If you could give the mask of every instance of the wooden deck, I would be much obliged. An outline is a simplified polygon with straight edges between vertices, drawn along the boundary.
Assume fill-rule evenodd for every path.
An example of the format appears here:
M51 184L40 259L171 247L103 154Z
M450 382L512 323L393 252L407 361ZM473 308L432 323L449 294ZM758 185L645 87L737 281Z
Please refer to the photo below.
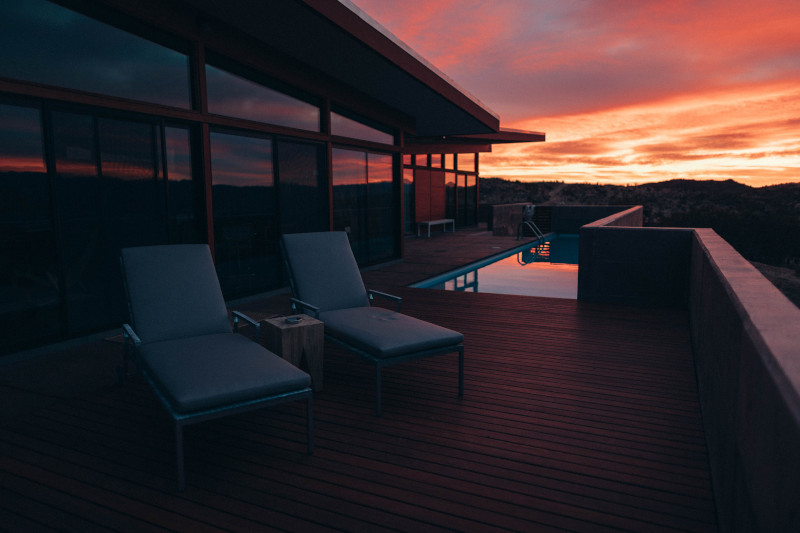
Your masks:
M384 370L384 416L374 417L371 367L331 345L326 347L325 390L315 397L315 455L305 455L303 404L289 404L190 427L186 431L187 491L176 494L172 429L155 398L139 377L123 388L107 387L42 405L26 417L0 429L0 527L15 531L53 530L312 531L715 531L715 518L685 312L589 304L568 300L397 288L405 298L404 312L465 332L465 396L458 400L456 357L447 355ZM366 278L391 286L392 268L414 277L412 259L368 274ZM454 247L448 236L436 236L422 246ZM441 271L464 254L442 252Z

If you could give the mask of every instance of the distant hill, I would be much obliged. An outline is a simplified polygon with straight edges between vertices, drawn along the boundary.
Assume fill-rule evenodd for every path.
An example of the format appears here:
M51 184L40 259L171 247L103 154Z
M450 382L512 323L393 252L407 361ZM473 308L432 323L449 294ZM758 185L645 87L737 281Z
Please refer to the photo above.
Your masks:
M793 270L800 276L800 183L761 187L752 187L730 180L723 181L673 180L645 185L629 186L510 181L497 178L480 178L480 204L498 204L528 202L540 205L643 205L646 226L672 227L701 227L712 228L748 260Z
M558 182L528 182L510 181L498 178L480 178L480 203L493 204L527 202L543 205L573 205L584 204L597 205L632 204L644 206L646 218L654 225L661 225L661 221L690 212L699 207L724 207L730 210L750 211L757 207L771 214L788 214L796 219L800 218L800 183L755 188L730 180L723 181L675 180L642 185L625 186L584 184L569 184Z

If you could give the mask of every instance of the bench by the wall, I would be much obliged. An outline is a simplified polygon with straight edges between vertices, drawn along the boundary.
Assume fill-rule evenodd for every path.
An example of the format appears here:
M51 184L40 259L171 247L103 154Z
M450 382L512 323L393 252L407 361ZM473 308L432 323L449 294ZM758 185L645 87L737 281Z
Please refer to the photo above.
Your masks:
M455 223L454 219L437 219L439 220L419 221L417 223L417 236L420 237L420 230L422 226L427 226L427 237L430 238L430 232L431 226L442 225L443 227L443 231L446 231L447 224L451 224L452 230L454 233L455 229Z

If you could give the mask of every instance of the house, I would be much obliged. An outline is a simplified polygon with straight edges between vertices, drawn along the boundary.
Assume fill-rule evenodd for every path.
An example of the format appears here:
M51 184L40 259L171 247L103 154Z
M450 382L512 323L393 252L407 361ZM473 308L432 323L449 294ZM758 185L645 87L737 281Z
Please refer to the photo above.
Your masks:
M345 0L229 0L20 0L0 3L0 314L0 355L118 326L126 317L117 256L123 246L204 241L211 245L226 298L259 294L282 286L277 243L282 233L331 229L347 231L362 266L403 257L403 237L420 221L451 217L460 225L474 224L478 195L479 155L495 143L543 141L543 134L502 129L494 114ZM585 350L592 379L596 347L589 326L600 317L622 318L626 327L604 331L607 339L635 338L643 332L635 307L624 312L612 306L666 304L678 306L677 330L686 331L693 359L683 370L696 373L697 394L685 402L699 405L707 448L717 525L722 530L792 531L798 522L800 419L800 312L711 229L643 228L635 209L581 225L579 301L602 302L601 310L575 314L567 345ZM215 512L201 499L190 503L148 486L145 497L139 483L152 481L125 462L135 445L106 446L121 430L115 424L127 396L88 410L80 399L69 404L67 415L102 416L100 435L51 411L28 433L4 433L4 447L16 456L8 460L3 511L30 527L42 509L68 509L47 519L97 517L124 500L114 512L138 513L143 496L152 501L147 511L162 517L162 499L178 515ZM487 352L514 344L515 323L497 323L510 333L499 338L484 322L513 315L502 299L493 308L473 304L468 318L483 328L484 369L493 367ZM582 510L589 529L598 504L619 495L604 487L571 507L550 505L551 487L537 501L560 520ZM639 501L665 508L681 494L669 488L659 498L641 492L641 476L624 481L635 492L621 504L638 509ZM441 507L433 510L445 528L457 513L446 492L459 488L447 471L435 488ZM422 447L443 421L459 423L449 412L436 419L397 420L404 432L421 426L426 434L415 441ZM418 508L428 510L431 500L401 464L402 477L384 471L386 479L408 482ZM347 493L345 516L376 486L370 482L357 494L337 479L331 492ZM526 435L515 435L508 455L528 461L527 443L540 429L531 427ZM515 492L492 507L528 513L527 494ZM594 471L557 488L572 501L574 488L598 477ZM671 479L683 476L657 454L657 474ZM518 361L534 355L537 338L516 345ZM499 410L515 410L512 431L535 412L506 405ZM560 461L592 467L600 460L565 454ZM470 444L475 435L458 427L445 437ZM447 309L454 326L463 322L458 303L449 299ZM115 455L98 461L80 454L88 443L97 455L111 449ZM624 367L605 388L615 392L631 369ZM396 499L393 485L366 513ZM392 433L379 436L394 454L399 448ZM258 480L281 485L262 464ZM630 398L614 405L626 412L640 406ZM120 501L114 480L123 478L128 495ZM538 473L514 472L527 481L541 473L537 461L529 461ZM537 334L533 318L515 329ZM628 415L608 431L628 431ZM536 388L538 407L553 400ZM676 409L667 418L681 421L689 415ZM688 506L676 505L679 528ZM457 462L451 469L484 475ZM358 419L357 424L371 433L375 423ZM225 483L215 497L230 502ZM571 433L573 410L561 425ZM483 479L476 479L470 490L484 491ZM324 459L335 470L342 455ZM609 510L613 523L630 518ZM143 401L125 414L136 418ZM52 423L60 424L64 433L50 433ZM74 448L59 447L66 434ZM484 443L496 439L492 432L483 432ZM347 404L328 413L349 413ZM382 454L369 462L382 468ZM267 520L255 504L256 520ZM434 474L419 466L413 473Z
M0 8L4 29L0 38L0 242L3 248L0 354L114 327L126 318L118 260L121 247L165 243L207 242L211 245L226 299L249 296L285 286L279 265L278 240L283 233L333 229L347 231L360 265L374 264L402 257L403 234L414 231L416 221L451 218L460 226L477 223L479 152L490 150L492 143L544 141L544 134L503 130L496 115L349 2L286 0L265 2L194 0L5 1Z

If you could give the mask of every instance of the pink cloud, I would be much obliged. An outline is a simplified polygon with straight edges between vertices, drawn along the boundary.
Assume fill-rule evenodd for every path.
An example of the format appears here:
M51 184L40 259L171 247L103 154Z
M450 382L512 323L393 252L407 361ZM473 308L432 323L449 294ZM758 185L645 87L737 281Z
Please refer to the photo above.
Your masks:
M795 0L708 0L701 2L686 0L587 0L579 2L556 0L499 0L492 2L441 0L355 0L359 6L499 114L504 126L547 132L548 142L524 146L495 147L495 154L482 157L482 171L542 178L555 172L579 180L655 179L666 177L743 177L749 171L784 181L800 180L795 127L785 123L800 114L800 4Z
M501 0L494 2L458 2L451 0L420 2L409 0L358 0L358 4L391 31L501 114L502 119L515 120L517 111L525 106L545 114L561 110L571 112L630 103L630 99L659 98L685 90L746 82L800 77L800 7L795 0L780 0L765 2L712 0L701 3L685 1L648 1L640 2L597 0L577 3L549 0L532 3L528 0Z
M615 183L657 181L674 178L725 179L732 178L753 185L760 185L800 181L800 140L796 135L800 122L800 86L779 84L770 86L700 94L582 114L536 118L516 125L522 128L534 123L549 132L547 143L495 147L494 153L481 156L482 175L522 179L550 179Z

